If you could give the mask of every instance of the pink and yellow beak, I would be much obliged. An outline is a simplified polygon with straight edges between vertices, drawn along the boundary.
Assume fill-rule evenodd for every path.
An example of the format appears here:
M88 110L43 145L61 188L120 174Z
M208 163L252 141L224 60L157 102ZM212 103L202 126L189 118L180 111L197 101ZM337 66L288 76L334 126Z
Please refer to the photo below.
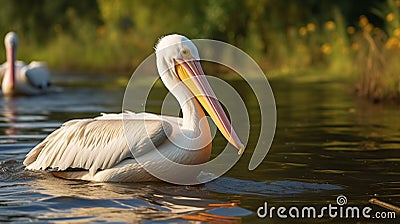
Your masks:
M233 128L214 92L208 82L205 76L199 61L194 59L184 60L180 59L176 59L175 70L180 80L184 83L197 99L210 116L216 125L223 135L228 141L230 143L239 150L238 153L239 155L243 153L244 147Z

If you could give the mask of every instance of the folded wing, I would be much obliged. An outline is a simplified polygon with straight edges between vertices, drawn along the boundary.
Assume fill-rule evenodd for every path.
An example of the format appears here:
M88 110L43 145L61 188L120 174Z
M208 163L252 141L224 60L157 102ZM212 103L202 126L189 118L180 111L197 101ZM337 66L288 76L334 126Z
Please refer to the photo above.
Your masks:
M92 119L88 119L72 120L65 123L51 134L27 154L24 164L28 169L37 170L45 170L50 169L54 171L63 171L72 168L78 168L88 170L92 175L99 170L103 170L114 166L123 160L129 158L133 158L132 152L139 156L153 149L163 143L172 132L172 126L167 122L162 120L122 119L123 114L114 115L108 119L108 115Z

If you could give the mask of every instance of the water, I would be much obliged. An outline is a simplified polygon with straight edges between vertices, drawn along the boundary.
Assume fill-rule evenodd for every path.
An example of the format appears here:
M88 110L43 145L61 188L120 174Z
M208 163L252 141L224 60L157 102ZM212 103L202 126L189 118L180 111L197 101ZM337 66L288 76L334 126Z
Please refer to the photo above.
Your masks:
M346 195L349 205L362 207L369 206L375 211L388 211L367 203L370 198L375 197L396 205L400 205L400 153L400 112L396 106L371 105L352 96L350 88L342 83L296 83L283 79L272 80L271 84L276 96L278 115L276 135L271 149L263 163L254 171L247 170L252 151L258 139L257 134L259 130L257 106L252 94L241 80L229 81L240 93L248 106L253 123L249 145L239 163L224 176L212 182L197 186L180 186L163 183L139 183L117 184L62 180L45 173L25 171L22 164L25 154L46 136L68 119L98 116L100 112L120 112L126 80L107 76L73 76L64 74L56 77L56 82L64 88L64 92L45 96L6 98L0 99L0 222L78 222L123 222L166 222L182 223L193 222L259 223L283 223L297 221L305 223L372 223L383 220L371 219L332 219L327 215L320 219L280 219L275 213L273 218L258 219L256 210L266 202L271 206L299 206L314 206L318 208L330 204L336 205L338 195ZM214 142L215 153L227 142L218 134Z

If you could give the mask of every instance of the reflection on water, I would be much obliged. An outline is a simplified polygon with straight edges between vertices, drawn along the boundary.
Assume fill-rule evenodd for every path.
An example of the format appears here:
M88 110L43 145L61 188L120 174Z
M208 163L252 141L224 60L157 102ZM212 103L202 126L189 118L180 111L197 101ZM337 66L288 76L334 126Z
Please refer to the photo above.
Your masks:
M237 202L222 201L212 198L215 193L226 195L273 196L285 196L306 193L343 189L335 185L309 183L293 181L257 182L249 180L243 180L223 177L204 185L192 186L185 187L163 183L130 183L120 184L62 180L53 177L49 174L25 171L20 161L9 160L0 164L2 181L0 188L1 202L5 207L1 210L3 214L3 221L9 219L23 221L29 220L52 221L82 221L89 222L97 220L131 222L142 219L162 220L181 219L219 219L235 221L241 221L238 217L252 215L252 211L242 208L236 204Z
M252 151L258 140L259 124L259 115L255 98L243 82L231 80L231 84L239 90L247 105L252 123L250 141L244 156L225 176L207 184L196 186L179 186L162 183L146 183L112 184L62 180L45 173L24 171L22 163L25 154L47 135L65 121L71 119L97 116L101 112L120 112L124 85L107 77L90 83L91 76L77 80L60 80L59 85L65 87L64 92L47 96L21 97L10 99L0 99L0 221L32 222L128 222L149 221L186 223L187 221L239 223L244 222L259 223L285 221L276 218L272 220L258 219L255 212L266 201L272 205L324 205L335 202L337 195L346 195L350 203L356 205L366 205L372 196L394 204L400 205L399 168L400 131L399 112L397 107L373 105L354 99L340 83L299 84L284 80L275 80L271 83L276 97L278 112L277 132L272 148L261 166L251 172L247 170ZM214 143L214 156L226 141L218 133ZM338 220L338 223L351 222L356 220ZM369 224L369 219L360 222Z

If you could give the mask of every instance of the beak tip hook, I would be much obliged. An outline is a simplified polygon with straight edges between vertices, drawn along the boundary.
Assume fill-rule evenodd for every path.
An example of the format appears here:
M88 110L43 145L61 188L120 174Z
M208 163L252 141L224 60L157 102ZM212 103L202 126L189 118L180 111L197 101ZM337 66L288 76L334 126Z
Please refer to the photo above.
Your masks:
M241 155L244 151L245 147L242 145L241 145L238 152L238 155Z

